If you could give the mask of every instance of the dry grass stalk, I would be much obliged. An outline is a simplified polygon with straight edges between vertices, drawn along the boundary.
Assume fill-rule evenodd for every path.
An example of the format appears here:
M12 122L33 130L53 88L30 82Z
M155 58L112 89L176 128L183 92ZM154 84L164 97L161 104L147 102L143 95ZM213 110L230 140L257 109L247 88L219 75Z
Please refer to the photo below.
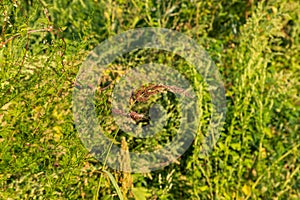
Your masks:
M119 155L118 161L120 165L120 170L121 176L119 181L121 184L121 190L125 198L127 195L129 191L130 193L130 191L133 186L133 180L131 174L131 167L129 150L128 145L126 141L125 137L122 137L121 142L121 151Z

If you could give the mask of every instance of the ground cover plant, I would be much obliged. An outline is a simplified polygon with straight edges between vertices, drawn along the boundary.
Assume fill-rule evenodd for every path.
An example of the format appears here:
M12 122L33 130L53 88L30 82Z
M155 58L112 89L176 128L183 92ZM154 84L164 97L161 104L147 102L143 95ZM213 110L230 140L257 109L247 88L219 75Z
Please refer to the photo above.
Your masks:
M165 1L155 0L109 0L105 1L93 0L84 1L80 0L2 0L0 4L0 163L0 199L300 199L299 156L300 137L299 133L300 115L300 100L299 96L300 82L300 2L291 0L242 1L234 0L208 1L176 0ZM72 95L74 88L79 87L75 82L76 76L82 63L90 51L107 38L128 30L142 27L162 27L178 31L192 38L207 51L214 61L223 78L226 91L227 114L224 126L217 144L207 156L200 156L200 143L202 135L206 132L211 111L210 100L206 86L201 77L194 73L184 60L166 52L158 52L154 50L141 50L129 53L112 63L109 69L101 79L95 101L100 124L105 125L107 137L115 138L115 143L125 150L130 149L137 150L150 149L170 140L177 133L172 127L178 126L177 118L181 116L175 105L168 108L174 120L169 121L166 130L159 136L154 139L138 139L128 136L117 128L111 118L110 105L114 82L130 68L146 63L152 60L173 66L197 82L195 86L201 106L201 118L198 133L192 145L185 154L172 164L162 169L150 173L138 174L126 173L111 169L96 159L83 145L78 135L74 122L72 110ZM146 108L143 102L148 100L176 104L176 99L171 92L182 90L165 85L146 85L141 89L132 92L132 102L136 102L131 113L125 115L140 123L149 123L149 118L146 114L141 115ZM125 114L115 110L116 114Z

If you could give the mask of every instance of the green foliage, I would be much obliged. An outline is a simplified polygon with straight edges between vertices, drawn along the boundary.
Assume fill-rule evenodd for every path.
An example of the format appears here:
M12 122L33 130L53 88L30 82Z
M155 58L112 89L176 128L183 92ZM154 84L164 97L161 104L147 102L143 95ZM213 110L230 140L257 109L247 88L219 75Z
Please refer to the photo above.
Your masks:
M58 1L42 0L2 0L0 4L0 173L0 199L97 199L116 199L121 196L132 199L300 199L299 164L300 74L300 3L296 1L225 1L132 0L86 1L80 0ZM200 96L202 104L200 127L192 147L175 163L163 169L145 174L132 174L133 186L127 197L121 191L124 174L109 169L104 165L96 161L83 146L74 127L72 111L72 93L75 78L81 64L86 56L95 46L109 37L127 30L146 26L167 28L179 31L193 38L208 51L221 72L226 87L227 105L226 124L217 145L207 157L200 157L201 138L207 129L211 108L207 89L201 78L195 75L186 63L175 56L167 53L161 58L155 51L140 51L129 54L113 63L113 68L102 81L100 87L105 87L126 70L117 66L131 67L145 63L152 59L167 65L171 64L192 80L197 79L195 87ZM172 126L176 127L176 120L168 125L169 130L154 140L144 140L127 137L129 147L136 150L151 148L173 136ZM94 97L99 116L109 116L111 87ZM109 117L103 119L99 122L109 127L107 133L112 139L117 132L116 144L123 135L112 123ZM166 96L162 101L173 101L171 96Z

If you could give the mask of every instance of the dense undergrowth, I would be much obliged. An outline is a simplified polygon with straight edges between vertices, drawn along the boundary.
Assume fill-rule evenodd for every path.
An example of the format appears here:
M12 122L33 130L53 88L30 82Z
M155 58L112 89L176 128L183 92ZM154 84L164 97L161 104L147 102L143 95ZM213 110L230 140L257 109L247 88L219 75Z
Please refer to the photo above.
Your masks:
M291 0L245 1L209 0L205 1L115 0L104 1L60 0L55 1L41 0L5 0L0 2L0 171L0 199L118 199L117 191L119 187L124 198L147 199L300 199L299 156L300 137L299 133L300 105L299 91L300 83L300 2ZM163 27L181 32L196 40L211 56L222 75L226 89L227 107L226 123L217 144L207 157L200 157L199 137L197 136L192 147L176 162L163 169L145 174L133 174L129 177L121 173L110 169L92 157L82 144L75 129L72 111L72 93L76 76L81 64L90 51L107 38L127 30L141 27ZM163 58L155 57L155 52L149 53L137 52L116 64L130 66L141 64L151 57L166 63L172 63L172 55L167 55ZM100 94L96 100L99 116L109 113L109 97L113 89L109 88ZM205 132L210 111L209 107L203 106L200 132ZM114 72L104 77L103 86L125 72L117 66ZM143 141L126 138L129 146ZM155 141L150 141L144 145L154 145ZM209 101L204 94L203 101ZM108 119L100 123L109 123Z

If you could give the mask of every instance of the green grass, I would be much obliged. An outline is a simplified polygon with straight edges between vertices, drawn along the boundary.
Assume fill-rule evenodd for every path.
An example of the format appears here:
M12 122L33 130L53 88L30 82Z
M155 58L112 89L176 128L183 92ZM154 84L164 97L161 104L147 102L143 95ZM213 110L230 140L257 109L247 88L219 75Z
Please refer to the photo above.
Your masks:
M5 0L0 2L0 183L0 199L118 199L120 195L127 199L177 199L300 199L300 137L299 133L300 115L300 2L290 0L248 1L191 1L121 0L99 1L63 0L53 1L43 0L37 1ZM84 147L75 128L72 110L72 94L77 73L83 61L90 51L107 38L131 29L150 26L167 28L178 31L196 40L211 56L222 75L226 89L227 107L226 121L219 140L213 150L205 157L199 156L201 151L201 139L208 126L207 120L211 112L210 101L205 84L182 60L171 54L157 54L156 50L140 51L129 54L112 63L112 69L101 81L103 87L125 72L128 68L145 63L152 59L159 63L170 64L182 71L192 80L197 80L194 86L202 103L200 127L192 147L176 162L160 170L145 174L132 174L133 187L126 184L129 179L128 174L118 172L109 168L96 160ZM157 141L165 142L176 133L170 128L176 125L176 120L169 122L167 129L159 138L143 140L127 136L115 127L110 117L102 117L109 115L112 88L110 87L94 98L99 119L104 119L100 122L107 127L106 133L111 138L116 131L116 144L125 136L130 149L139 150L158 146ZM174 101L170 95L162 101Z

